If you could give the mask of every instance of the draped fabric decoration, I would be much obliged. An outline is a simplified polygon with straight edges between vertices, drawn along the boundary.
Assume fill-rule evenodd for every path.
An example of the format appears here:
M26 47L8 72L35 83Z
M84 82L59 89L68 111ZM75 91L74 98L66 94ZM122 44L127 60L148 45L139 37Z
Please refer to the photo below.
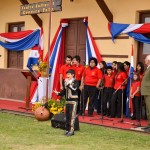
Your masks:
M102 58L100 54L99 50L96 45L95 40L94 42L92 34L88 25L88 19L86 18L85 17L83 21L87 28L86 35L86 65L88 65L89 61L90 58L93 57L97 58L98 62L102 61Z
M40 31L40 29L35 29L37 30L30 30L18 32L1 33L0 34L0 39L1 39L5 42L0 41L0 45L5 48L9 50L20 51L26 50L30 49L36 45L40 44L39 43Z
M136 40L140 42L141 42L145 43L150 44L150 39L143 35L143 34L147 34L150 33L150 23L140 24L128 24L112 23L108 23L108 27L110 32L112 36L112 40L114 41L114 40L118 35L123 34L127 34L131 37L132 37Z
M56 99L59 98L51 91L55 90L59 91L60 90L59 75L60 77L59 72L60 68L64 63L64 49L65 27L69 26L68 25L68 20L61 20L60 26L59 27L52 42L50 49L50 57L49 61L50 65L50 73L51 75L50 80L49 93L49 97L53 97L51 98ZM88 26L88 22L86 17L83 21L87 28L86 35L86 63L88 66L89 59L92 57L94 57L98 59L98 63L99 62L103 59L102 58L96 45L95 41L94 41L90 30ZM35 102L36 98L37 91L34 91L34 93L32 97L32 102ZM47 54L44 60L47 61L48 61L48 54Z
M30 70L31 72L32 70L32 65L38 64L38 60L40 56L41 60L43 56L43 29L41 28L42 29L30 30L29 30L18 32L0 33L0 39L3 41L0 41L0 45L7 49L7 50L16 51L21 51L31 49L28 61L27 66Z
M65 32L64 34L65 29L68 25L68 21L66 20L62 20L60 25L58 29L56 37L54 39L55 43L53 44L52 45L52 49L51 49L49 61L51 69L50 67L50 75L51 73L50 82L51 86L49 87L49 91L50 97L54 98L52 99L57 99L58 97L51 91L55 90L60 91L59 72L60 68L64 63L64 40Z
M50 80L49 89L49 97L53 97L51 98L56 99L59 97L51 91L55 90L60 91L59 74L60 67L64 64L64 41L65 33L64 31L65 29L68 25L68 21L63 19L64 20L61 20L60 24L57 30L53 40L50 47L50 56L49 60L50 66L50 72L51 76L49 80ZM33 89L31 93L31 102L33 103L37 101L38 94L37 89L38 84L34 84L32 88ZM48 61L48 53L47 53L44 59L44 61Z

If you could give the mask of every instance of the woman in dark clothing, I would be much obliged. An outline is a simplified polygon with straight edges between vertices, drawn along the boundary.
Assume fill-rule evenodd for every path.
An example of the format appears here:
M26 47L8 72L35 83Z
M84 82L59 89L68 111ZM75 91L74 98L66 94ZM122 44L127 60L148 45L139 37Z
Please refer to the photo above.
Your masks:
M111 100L111 115L112 119L114 117L120 118L122 114L122 93L123 95L123 100L125 100L125 92L127 81L127 75L124 69L124 67L123 63L119 62L117 64L117 72L115 76L115 80L114 91L115 89L113 96Z

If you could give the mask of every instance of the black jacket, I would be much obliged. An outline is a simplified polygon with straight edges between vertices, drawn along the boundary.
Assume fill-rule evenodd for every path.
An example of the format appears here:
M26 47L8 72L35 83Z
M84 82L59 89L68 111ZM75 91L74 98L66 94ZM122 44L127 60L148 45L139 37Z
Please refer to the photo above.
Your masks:
M70 80L67 84L67 82L65 82L65 89L63 90L59 93L57 94L60 96L66 95L64 96L66 96L66 100L71 101L77 99L78 99L78 92L79 84L77 80L75 79Z

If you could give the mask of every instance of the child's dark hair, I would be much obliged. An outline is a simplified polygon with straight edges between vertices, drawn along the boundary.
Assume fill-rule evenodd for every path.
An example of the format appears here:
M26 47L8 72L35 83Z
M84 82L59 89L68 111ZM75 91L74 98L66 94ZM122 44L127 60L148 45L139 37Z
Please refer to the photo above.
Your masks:
M144 73L144 64L142 62L138 62L136 66L136 71L138 71L137 68L138 64L141 68L140 73Z
M73 69L69 69L66 73L66 74L69 73L73 75L75 75L75 71Z
M75 58L80 64L80 56L79 55L76 55L72 58L74 59Z
M68 58L72 60L72 56L71 55L67 55L66 58Z
M117 65L117 61L116 61L111 62Z
M112 71L112 66L108 66L107 65L106 70L111 69Z
M140 81L140 76L138 72L134 72L134 74L132 74L137 76L137 80L135 81Z
M91 57L89 60L89 64L90 66L90 62L93 60L97 67L98 62L96 58L95 57Z
M126 61L123 63L130 67L130 62Z
M119 62L117 62L117 69L120 71L126 72L125 71L123 63Z

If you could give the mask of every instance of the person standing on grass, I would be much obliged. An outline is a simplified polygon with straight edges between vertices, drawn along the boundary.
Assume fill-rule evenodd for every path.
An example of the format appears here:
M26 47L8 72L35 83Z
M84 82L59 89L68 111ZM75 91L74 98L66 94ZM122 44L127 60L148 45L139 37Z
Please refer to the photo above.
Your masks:
M139 74L135 72L133 76L133 82L131 83L130 96L132 98L133 112L133 117L132 115L131 120L137 120L138 122L139 127L140 125L140 112L141 108L140 110L141 104L141 98L140 89L141 85L140 78Z
M70 136L74 135L74 127L76 115L78 99L78 89L79 85L78 82L75 78L75 71L71 69L69 69L66 73L66 80L65 78L64 83L65 89L60 92L56 91L52 91L55 93L59 96L64 96L65 94L66 98L66 130L65 134L66 136Z
M100 84L101 82L102 77L102 73L100 69L97 66L98 63L96 58L92 57L91 59L90 57L89 63L89 67L87 67L84 71L81 82L80 89L83 93L82 94L81 106L81 110L80 114L84 114L88 98L89 96L88 112L88 116L93 116L94 108L94 102L96 98L98 91L97 93Z
M150 55L147 55L146 59L145 57L145 63L147 66L147 68L144 74L141 85L141 94L145 96L144 97L146 105L146 110L148 121L148 125L149 129L147 129L149 133L150 131Z

